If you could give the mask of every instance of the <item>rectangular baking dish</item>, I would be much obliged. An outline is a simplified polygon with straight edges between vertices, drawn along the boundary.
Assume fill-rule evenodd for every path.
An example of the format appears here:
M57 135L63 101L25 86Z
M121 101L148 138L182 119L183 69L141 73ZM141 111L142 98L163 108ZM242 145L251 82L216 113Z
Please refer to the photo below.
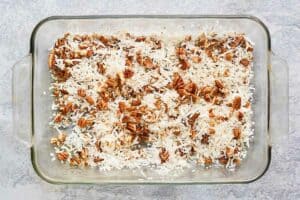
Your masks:
M42 20L33 30L30 42L30 53L13 67L13 90L14 132L17 137L30 147L32 164L38 175L45 180L52 183L188 183L246 183L256 180L266 172L270 163L272 144L288 132L288 70L284 61L274 56L271 52L271 45L269 32L266 26L258 19L252 16L67 16L55 16ZM247 157L238 169L231 171L221 168L217 169L213 168L209 169L198 168L194 169L187 169L182 173L175 176L174 174L158 175L147 169L143 169L143 174L138 171L126 169L100 173L97 169L76 169L56 162L52 162L49 154L52 150L49 141L53 134L53 130L48 125L51 114L51 107L52 99L48 90L51 80L47 65L48 50L57 38L67 32L96 32L106 34L113 34L119 31L126 31L136 34L152 34L163 32L171 35L190 34L206 31L224 32L229 31L243 32L255 43L254 54L254 77L252 81L255 88L253 105L254 135L254 140Z

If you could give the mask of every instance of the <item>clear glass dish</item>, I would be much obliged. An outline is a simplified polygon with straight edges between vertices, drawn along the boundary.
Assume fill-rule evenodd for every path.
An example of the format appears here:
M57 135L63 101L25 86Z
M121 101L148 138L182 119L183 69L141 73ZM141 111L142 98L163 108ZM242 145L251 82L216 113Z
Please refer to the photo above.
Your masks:
M31 158L33 166L39 176L45 180L52 183L157 183L246 183L256 180L266 172L270 163L272 142L279 140L288 132L288 74L285 62L273 56L271 52L270 36L267 28L258 18L251 16L68 16L58 16L45 19L34 28L30 43L30 53L13 67L13 84L14 132L18 138L31 148ZM47 65L48 50L57 38L67 32L99 32L105 34L113 34L119 31L125 31L138 34L150 34L163 32L169 35L198 33L207 30L212 30L218 32L234 31L243 32L255 43L254 54L254 73L253 84L255 88L253 107L254 115L253 119L255 123L254 130L255 134L253 143L246 158L238 169L231 171L221 168L202 169L204 168L187 169L179 175L167 174L163 176L153 173L147 168L143 169L143 173L133 170L118 170L100 173L97 169L76 169L56 162L52 162L49 154L53 148L48 144L53 132L48 124L51 113L51 105L52 99L49 94L50 76Z

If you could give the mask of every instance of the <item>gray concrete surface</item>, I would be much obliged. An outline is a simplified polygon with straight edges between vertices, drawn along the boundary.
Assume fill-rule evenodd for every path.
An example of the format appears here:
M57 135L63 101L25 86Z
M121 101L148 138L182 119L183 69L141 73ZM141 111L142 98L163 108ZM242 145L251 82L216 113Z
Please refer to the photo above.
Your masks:
M0 58L1 64L0 77L0 137L0 199L30 199L34 200L41 199L59 199L63 200L74 199L88 200L95 199L235 199L239 198L246 199L300 199L300 132L300 107L299 103L300 97L300 66L300 0L277 0L269 1L255 0L251 1L243 0L232 1L228 0L218 1L213 0L197 1L169 0L171 1L145 1L137 0L117 1L113 0L99 1L86 1L80 0L76 1L50 0L46 1L6 0L0 0ZM32 168L30 161L29 149L16 141L12 134L11 76L10 70L13 64L29 52L29 40L32 29L43 18L54 15L90 15L92 14L98 15L105 14L249 14L257 16L265 22L271 32L273 51L288 62L290 72L289 79L290 125L289 136L286 143L289 145L285 148L277 146L273 151L272 162L268 172L260 179L253 183L241 185L201 185L151 186L141 185L119 186L81 185L52 185L43 181L37 176Z

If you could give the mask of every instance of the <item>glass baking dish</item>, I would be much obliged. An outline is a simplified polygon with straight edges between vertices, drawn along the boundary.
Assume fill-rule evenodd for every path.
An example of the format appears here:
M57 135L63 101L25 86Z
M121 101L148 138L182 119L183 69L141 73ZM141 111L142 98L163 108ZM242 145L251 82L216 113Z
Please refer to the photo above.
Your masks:
M256 180L266 172L270 163L272 144L283 137L288 131L288 70L284 61L274 56L271 52L270 36L267 28L258 18L251 16L196 16L67 16L60 16L50 17L41 21L33 30L30 42L30 53L13 67L13 90L14 132L18 138L30 147L32 164L38 175L45 180L52 183L186 183L246 183ZM255 88L253 106L254 115L253 119L255 123L254 127L255 137L247 157L238 169L231 171L221 168L202 169L204 168L188 169L176 176L174 174L158 175L146 168L141 171L126 169L99 173L97 169L77 169L51 161L50 153L52 148L49 142L54 130L48 125L51 114L51 105L52 99L48 90L51 80L47 65L48 50L57 38L67 32L97 32L105 34L113 34L119 31L126 31L137 34L152 34L163 32L170 35L191 34L212 30L216 32L232 31L243 32L255 43L254 54L254 73L253 84Z

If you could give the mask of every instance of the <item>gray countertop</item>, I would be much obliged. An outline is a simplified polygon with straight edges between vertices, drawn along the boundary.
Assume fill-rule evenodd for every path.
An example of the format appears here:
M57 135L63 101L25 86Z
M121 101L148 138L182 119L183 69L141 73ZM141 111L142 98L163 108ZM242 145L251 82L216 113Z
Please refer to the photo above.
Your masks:
M232 199L240 198L249 199L300 199L300 107L299 103L300 97L300 70L299 66L300 60L300 0L277 0L269 1L255 0L217 1L213 0L207 1L184 1L180 0L166 1L145 1L137 0L117 1L113 0L99 1L85 1L81 0L69 2L60 0L51 1L0 0L1 17L0 22L0 58L1 62L0 79L0 86L2 93L0 100L0 132L1 136L0 145L0 199L80 199L84 200L97 199ZM141 185L119 186L81 185L52 185L40 179L33 170L30 160L29 149L14 139L12 132L11 78L11 66L29 52L29 41L32 29L41 19L54 15L93 15L107 14L250 14L259 17L268 27L271 34L273 51L288 62L290 74L289 79L289 99L290 107L289 111L290 121L289 133L281 133L289 136L286 142L286 147L275 146L270 167L266 174L260 179L250 184L198 185L154 186Z

